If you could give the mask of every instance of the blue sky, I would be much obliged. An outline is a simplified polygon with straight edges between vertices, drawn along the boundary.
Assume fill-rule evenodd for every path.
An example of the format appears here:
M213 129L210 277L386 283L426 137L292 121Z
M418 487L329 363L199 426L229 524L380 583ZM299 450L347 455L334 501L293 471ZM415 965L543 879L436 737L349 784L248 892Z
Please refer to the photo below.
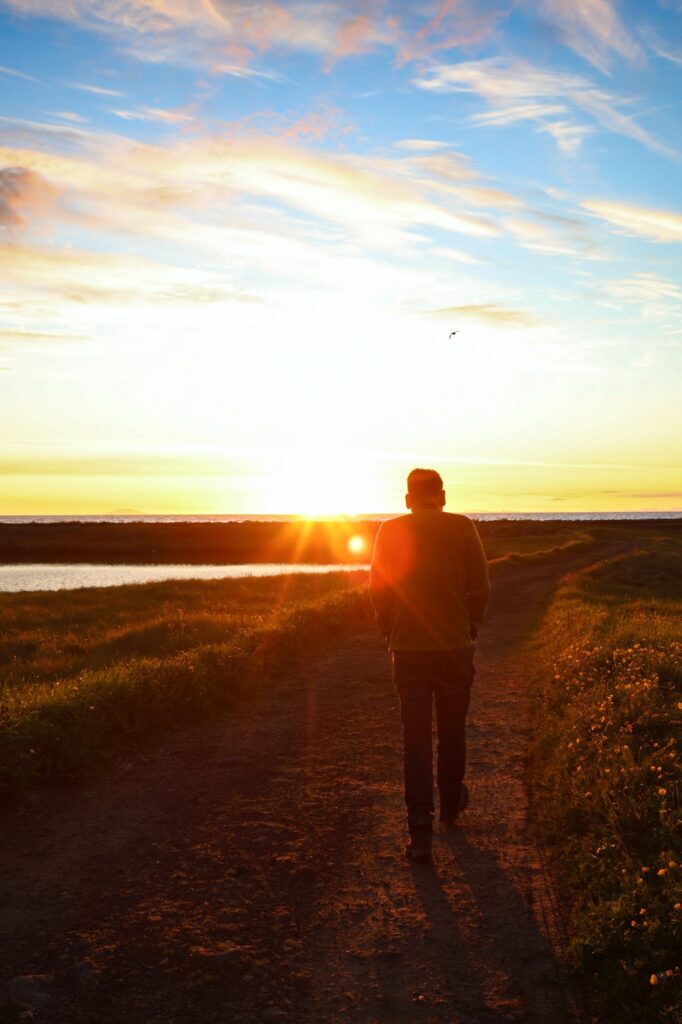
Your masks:
M414 462L432 462L442 470L454 505L466 509L681 508L679 384L682 298L682 132L682 3L524 0L500 2L242 4L224 0L0 0L0 244L5 272L0 283L0 408L2 512L105 511L122 506L148 511L381 511L399 507L404 474Z

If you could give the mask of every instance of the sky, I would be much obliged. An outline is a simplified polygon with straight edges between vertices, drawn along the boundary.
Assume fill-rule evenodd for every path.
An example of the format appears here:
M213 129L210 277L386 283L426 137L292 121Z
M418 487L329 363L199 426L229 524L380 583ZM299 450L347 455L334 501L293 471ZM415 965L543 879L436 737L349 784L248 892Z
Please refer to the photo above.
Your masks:
M452 512L682 510L682 260L682 0L473 0L243 3L232 0L0 0L0 514L145 513L375 513L401 510L406 472L418 464L440 470Z

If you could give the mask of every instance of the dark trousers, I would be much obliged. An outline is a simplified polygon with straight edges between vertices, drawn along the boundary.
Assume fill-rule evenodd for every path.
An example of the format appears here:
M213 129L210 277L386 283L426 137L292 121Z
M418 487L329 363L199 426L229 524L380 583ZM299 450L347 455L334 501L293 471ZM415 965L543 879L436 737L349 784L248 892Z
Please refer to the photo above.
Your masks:
M465 651L393 651L393 667L395 687L400 699L403 734L405 797L408 815L408 825L411 832L430 831L434 812L432 738L432 705L435 698L438 741L437 756L437 781L441 808L457 809L464 775L466 753L465 726L474 674L473 652L472 648Z

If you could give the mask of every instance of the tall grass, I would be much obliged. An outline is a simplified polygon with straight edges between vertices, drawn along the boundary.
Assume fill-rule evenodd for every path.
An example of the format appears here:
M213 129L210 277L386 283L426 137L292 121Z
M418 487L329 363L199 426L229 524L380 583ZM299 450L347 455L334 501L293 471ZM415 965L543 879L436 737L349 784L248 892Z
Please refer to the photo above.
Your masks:
M314 577L302 575L264 579L170 583L34 595L4 595L10 637L4 641L5 684L0 691L0 797L15 794L30 783L91 772L103 758L154 731L186 722L210 711L230 706L338 635L373 621L363 585L367 573L343 573Z
M682 720L682 542L663 538L650 540L637 551L612 558L567 579L544 620L539 650L541 681L536 692L535 743L532 764L532 791L536 817L553 853L571 901L570 928L574 957L592 980L601 1020L643 1024L682 1021L682 912L682 796L679 739Z
M245 629L268 628L286 613L363 583L367 574L361 571L303 575L295 573L277 577L173 581L106 588L87 588L50 592L0 594L0 694L9 689L70 678L86 669L93 670L147 656L160 658L208 644L226 642Z

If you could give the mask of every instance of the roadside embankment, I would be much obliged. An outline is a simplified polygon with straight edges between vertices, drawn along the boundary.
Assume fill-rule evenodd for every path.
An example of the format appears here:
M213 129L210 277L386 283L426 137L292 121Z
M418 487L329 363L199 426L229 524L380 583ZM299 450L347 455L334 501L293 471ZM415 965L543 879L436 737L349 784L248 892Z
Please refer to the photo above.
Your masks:
M542 623L537 651L539 678L537 686L531 780L534 813L570 900L569 929L576 963L589 975L598 1004L599 1020L644 1024L682 1020L682 887L682 802L679 739L682 720L682 544L675 537L647 539L635 550L609 558L565 579Z

